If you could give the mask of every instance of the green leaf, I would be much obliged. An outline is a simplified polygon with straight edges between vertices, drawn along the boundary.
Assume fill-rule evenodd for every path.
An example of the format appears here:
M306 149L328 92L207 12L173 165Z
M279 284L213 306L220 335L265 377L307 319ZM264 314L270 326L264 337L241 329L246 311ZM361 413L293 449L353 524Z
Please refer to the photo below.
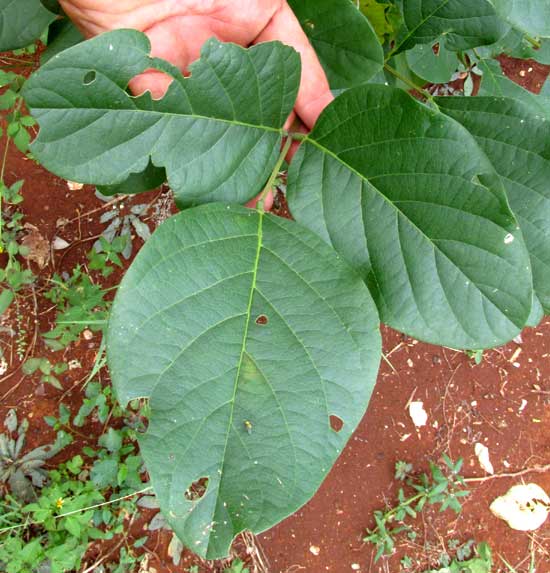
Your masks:
M151 416L147 433L137 437L157 498L168 522L185 545L207 558L226 557L232 539L245 528L258 533L276 524L309 500L321 483L363 415L375 380L381 351L376 308L362 280L318 237L290 221L239 207L211 204L176 215L160 226L139 253L120 285L113 307L107 343L109 365L118 398L123 404L137 397L150 397ZM207 482L206 493L198 500L190 500L192 487ZM335 415L344 423L339 431L331 430L330 417Z
M392 40L395 34L399 28L402 20L401 12L397 6L390 2L380 2L377 0L359 0L359 6L360 10L367 18L374 29L381 43Z
M469 98L456 97L452 98L437 98L436 102L446 114L458 121L472 133L502 179L511 207L521 228L531 259L535 292L545 311L550 311L550 121L522 102L503 97L481 97Z
M282 127L293 107L300 80L300 60L296 51L277 42L260 44L247 50L233 44L223 44L211 38L203 47L201 59L191 66L191 77L186 79L168 63L149 57L150 44L146 36L136 31L120 30L102 35L64 51L45 65L28 80L23 90L27 103L40 125L40 133L32 148L33 155L47 168L66 179L99 185L114 185L124 182L131 174L144 172L150 161L157 167L164 167L179 206L221 200L243 202L255 196L263 187L277 160L282 137ZM148 93L136 98L127 94L126 87L131 78L149 68L160 68L175 77L164 99L154 101Z
M344 92L325 110L291 163L288 180L288 197L291 211L297 221L314 231L335 248L365 278L377 305L383 322L416 338L455 348L482 348L496 346L515 337L524 325L531 307L532 289L528 255L501 183L491 164L474 139L460 124L438 111L428 108L400 90L381 85L367 85Z
M13 301L15 296L14 293L11 289L3 289L0 293L0 317L7 310Z
M545 0L491 0L500 16L509 22L515 27L528 34L544 37L550 37L550 4Z
M394 53L412 48L416 44L431 43L439 37L444 35L446 47L450 50L459 51L496 42L506 31L506 26L497 15L494 8L488 0L406 0L403 6L404 26L397 43Z
M550 64L550 40L540 40L540 48L535 48L526 38L524 33L510 26L509 29L496 43L486 46L476 48L476 55L483 58L497 58L502 54L521 59L534 59L539 62L545 64Z
M380 74L378 82L377 80L370 83L374 83L387 85L407 91L411 89L411 83L418 86L422 86L425 82L412 71L407 60L407 53L400 53L390 58L388 64L397 72L398 77L395 76L384 70L385 74Z
M28 358L22 366L22 370L25 375L31 375L35 372L41 367L43 360L42 358Z
M482 80L478 94L480 96L504 96L512 98L525 103L538 110L540 114L545 116L550 120L550 97L545 95L536 95L520 86L505 76L499 63L494 60L481 60L477 65L483 73Z
M90 479L99 490L110 486L113 487L117 485L118 463L117 459L106 459L95 461L90 473Z
M67 531L74 537L79 538L81 533L81 527L77 517L69 516L64 521L64 526Z
M544 310L537 296L535 294L533 297L533 305L530 314L526 323L526 326L536 328L540 323L544 317Z
M18 553L18 557L25 563L32 564L40 563L43 553L43 549L41 544L42 538L38 537L28 542L26 542Z
M490 565L492 562L492 552L490 547L486 542L482 542L477 546L476 550L480 558L484 559L489 562Z
M7 51L26 47L40 37L50 23L56 19L56 15L51 12L44 7L40 0L0 0L0 51Z
M436 84L448 82L458 67L458 60L456 54L446 49L444 44L441 40L438 44L437 55L432 44L422 44L418 45L406 52L407 63L412 71L418 76L429 82Z
M52 24L48 31L48 38L47 47L40 57L40 62L42 66L53 57L64 50L84 41L83 35L69 19L65 18L57 21Z
M540 41L540 48L532 50L532 53L529 54L529 56L538 62L546 65L550 64L550 39L544 39Z
M331 88L336 89L348 88L366 82L382 69L384 61L383 50L371 25L367 19L350 0L289 0L290 5L318 55L329 80Z
M166 180L166 170L155 166L150 162L142 173L131 174L127 180L118 185L106 186L98 186L98 191L104 195L109 196L120 194L136 194L154 189L163 184Z
M0 110L7 110L13 107L17 100L17 93L10 89L3 92L0 96Z
M98 441L99 445L105 448L111 452L117 452L122 446L122 435L120 431L110 427L106 434L104 434L100 437Z

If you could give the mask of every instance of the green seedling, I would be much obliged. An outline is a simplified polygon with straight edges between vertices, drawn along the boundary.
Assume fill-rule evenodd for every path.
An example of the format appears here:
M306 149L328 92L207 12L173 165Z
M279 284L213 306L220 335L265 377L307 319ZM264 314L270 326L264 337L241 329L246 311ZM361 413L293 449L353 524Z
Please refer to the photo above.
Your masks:
M374 516L376 527L368 531L364 541L373 544L376 548L376 561L384 554L391 554L394 549L396 536L400 534L414 534L413 530L408 520L415 519L419 513L428 505L439 505L440 511L451 509L458 513L462 510L460 499L468 495L463 478L459 474L463 462L459 459L455 464L445 455L443 455L444 471L431 462L429 474L423 473L418 477L411 475L412 466L401 461L396 463L396 478L404 482L408 489L413 491L410 495L406 495L405 488L401 487L398 492L398 504L384 511L375 511Z

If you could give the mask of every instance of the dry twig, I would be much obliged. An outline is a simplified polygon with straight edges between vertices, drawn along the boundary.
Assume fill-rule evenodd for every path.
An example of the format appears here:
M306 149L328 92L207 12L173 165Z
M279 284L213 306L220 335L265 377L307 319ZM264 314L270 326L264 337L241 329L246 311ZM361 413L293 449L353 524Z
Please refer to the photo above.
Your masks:
M495 479L504 478L513 478L522 476L531 473L545 473L550 471L550 464L543 466L534 466L530 468L526 468L522 470L516 472L495 474L482 477L476 477L464 478L465 483L480 483L488 481Z

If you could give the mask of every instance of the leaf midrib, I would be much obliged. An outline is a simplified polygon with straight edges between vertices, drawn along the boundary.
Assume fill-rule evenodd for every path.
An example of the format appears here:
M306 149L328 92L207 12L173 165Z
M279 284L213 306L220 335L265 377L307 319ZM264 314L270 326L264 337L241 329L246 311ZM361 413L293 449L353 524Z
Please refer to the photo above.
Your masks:
M229 439L233 426L233 421L236 397L239 384L240 374L244 357L246 353L246 345L251 316L253 300L257 282L257 278L262 246L262 240L263 236L262 232L264 212L258 209L257 246L253 269L252 270L252 277L248 302L245 317L245 325L237 370L234 382L233 394L230 400L230 413L226 438L222 455L217 491L219 492L223 478L227 450ZM206 548L206 554L208 552L211 530L210 528L208 536L208 542ZM213 517L217 514L215 507Z
M86 111L102 112L104 114L98 119L102 119L108 114L112 113L116 114L131 113L156 114L162 118L169 117L214 121L243 127L263 130L282 134L283 128L277 128L260 124L254 124L234 119L230 120L216 117L210 117L195 113L188 114L155 110L144 110L139 108L129 109L118 109L95 107L37 107L35 108L31 107L31 113L38 117L40 112L45 113L56 111L70 112L75 111L79 112ZM48 143L54 142L67 136L63 136L57 140L48 140ZM50 90L57 95L61 95L52 90Z

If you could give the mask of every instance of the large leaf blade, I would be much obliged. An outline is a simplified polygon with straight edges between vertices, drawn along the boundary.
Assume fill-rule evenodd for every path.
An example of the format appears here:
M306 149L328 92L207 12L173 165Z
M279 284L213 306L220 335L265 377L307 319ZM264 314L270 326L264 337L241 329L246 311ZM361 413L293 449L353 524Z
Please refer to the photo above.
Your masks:
M501 35L506 31L506 27L497 14L491 3L487 0L405 0L403 4L404 26L393 53L409 49L415 45L433 42L440 36L444 36L446 48L455 51L460 51L496 42Z
M118 185L132 174L144 172L151 160L156 167L165 169L178 203L184 206L221 199L243 203L260 191L278 157L283 123L291 112L299 85L300 61L296 51L277 42L262 44L247 50L233 44L224 44L212 39L203 46L200 60L191 66L191 77L186 79L166 63L149 57L150 45L145 35L135 31L119 30L92 39L63 52L43 66L25 85L24 97L42 128L32 148L34 154L46 168L67 179L98 185ZM136 98L129 96L125 89L132 78L152 66L170 73L175 78L163 100L152 100L148 93Z
M531 307L532 293L529 260L518 226L509 208L503 188L492 166L473 138L461 125L437 111L420 104L402 91L382 86L366 85L344 93L327 108L293 160L289 174L289 203L296 220L319 234L364 276L375 299L383 322L416 338L457 348L491 347L513 338L525 324Z
M544 0L492 0L499 14L514 26L525 33L543 37L550 37L550 4Z
M0 51L12 50L26 47L37 39L56 18L57 16L45 8L40 0L0 0Z
M383 50L374 30L368 20L350 0L290 0L289 3L299 20L310 41L317 53L329 80L332 89L344 89L366 82L383 68L384 60Z
M505 97L490 97L458 98L437 98L437 102L443 111L466 127L474 136L491 161L502 180L511 206L520 224L531 259L535 292L546 312L550 311L550 128L547 118L524 103Z
M317 236L291 222L245 209L212 204L187 211L168 220L144 246L122 282L114 304L108 338L108 357L115 389L122 402L138 396L150 396L151 418L147 433L139 439L156 494L168 520L185 544L208 558L225 556L232 538L244 528L257 532L272 526L306 502L316 490L364 413L376 376L380 352L380 340L376 308L363 282ZM208 477L208 489L199 501L188 501L184 494L191 484ZM330 415L339 417L345 423L338 433L330 428Z

